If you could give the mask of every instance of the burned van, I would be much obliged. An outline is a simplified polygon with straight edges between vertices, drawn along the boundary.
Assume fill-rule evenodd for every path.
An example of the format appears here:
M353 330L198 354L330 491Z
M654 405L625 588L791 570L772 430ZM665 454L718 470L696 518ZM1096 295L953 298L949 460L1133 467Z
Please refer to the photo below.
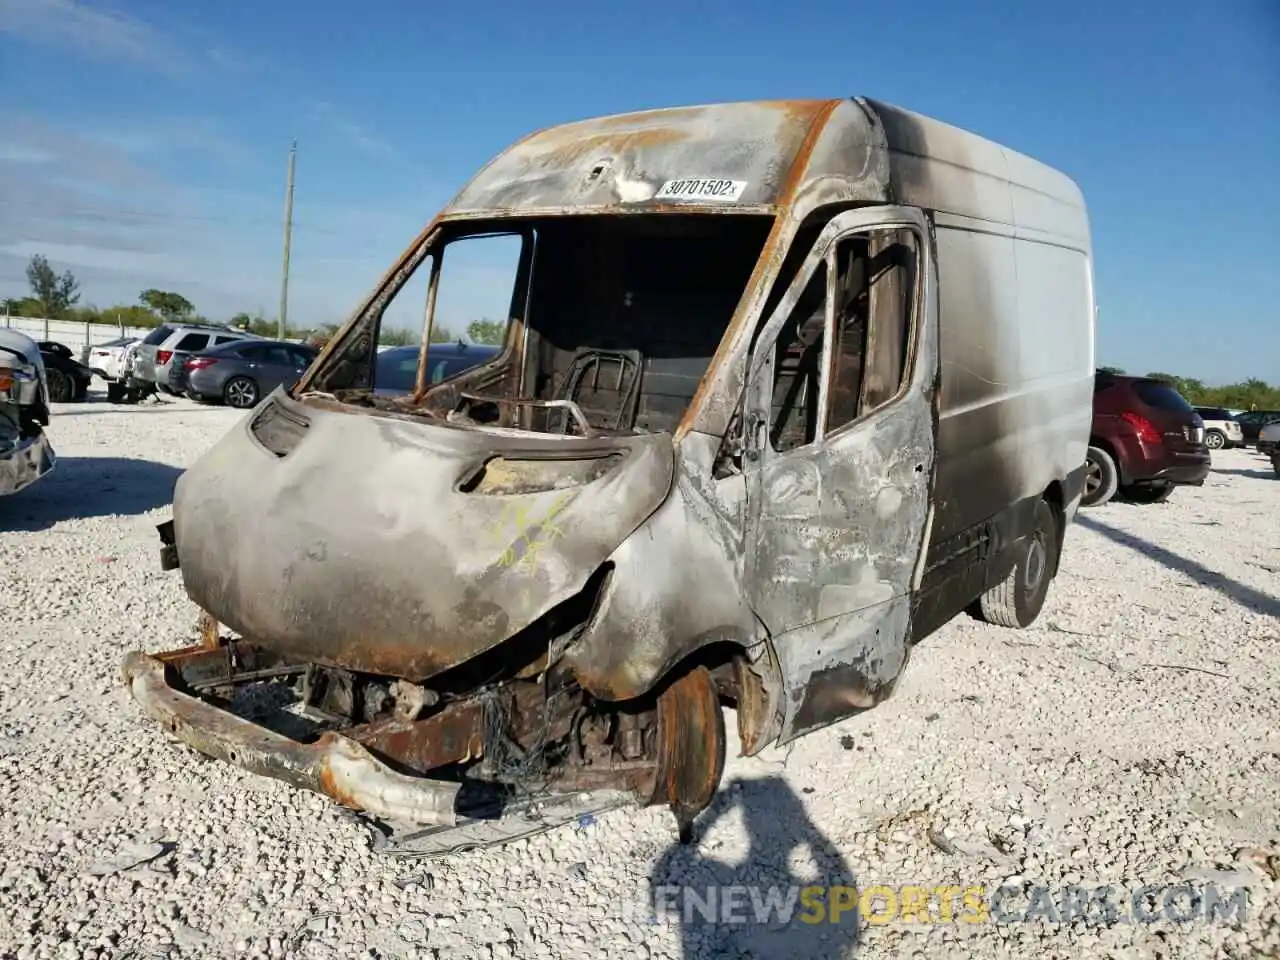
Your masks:
M785 742L874 706L891 694L915 644L962 611L1006 627L1027 627L1040 613L1083 489L1094 374L1091 244L1082 195L1065 175L985 139L871 99L739 103L632 113L552 127L517 142L479 171L419 235L293 388L276 390L179 479L161 553L205 616L204 638L185 650L128 657L123 670L134 697L171 732L203 752L316 791L391 823L436 827L485 822L543 800L561 811L619 801L670 805L683 827L712 799L727 743L722 707L733 707L741 753ZM488 360L432 384L433 328L504 316L503 347ZM422 333L415 389L379 392L376 343L396 309Z

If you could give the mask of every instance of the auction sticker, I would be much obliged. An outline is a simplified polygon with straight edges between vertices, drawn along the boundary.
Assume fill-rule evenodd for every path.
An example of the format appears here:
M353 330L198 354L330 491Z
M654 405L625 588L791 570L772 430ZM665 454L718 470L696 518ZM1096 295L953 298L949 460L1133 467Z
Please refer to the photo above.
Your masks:
M748 182L725 179L685 178L666 181L656 195L655 200L694 200L720 202L735 202L740 198Z

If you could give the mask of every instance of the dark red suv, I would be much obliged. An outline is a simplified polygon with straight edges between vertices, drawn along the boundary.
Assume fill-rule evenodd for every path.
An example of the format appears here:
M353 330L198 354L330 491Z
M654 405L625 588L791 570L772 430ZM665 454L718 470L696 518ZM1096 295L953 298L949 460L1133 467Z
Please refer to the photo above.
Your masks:
M1124 498L1144 504L1165 501L1176 485L1202 485L1210 470L1211 454L1205 443L1204 421L1174 387L1160 380L1099 372L1095 379L1092 434L1086 460L1087 474L1082 506L1093 506L1107 502L1119 491Z

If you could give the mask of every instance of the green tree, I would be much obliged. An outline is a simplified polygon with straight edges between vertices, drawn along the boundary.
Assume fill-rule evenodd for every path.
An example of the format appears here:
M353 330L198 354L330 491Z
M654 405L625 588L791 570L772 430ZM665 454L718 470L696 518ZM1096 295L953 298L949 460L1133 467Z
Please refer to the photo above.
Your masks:
M1117 376L1121 376L1125 375L1124 369L1116 366L1102 366L1098 368L1099 372L1106 373Z
M470 322L467 328L467 334L471 341L477 344L499 345L503 342L506 331L506 324L501 322L484 319Z
M195 311L194 305L184 297L178 293L151 288L141 292L139 296L140 303L159 314L167 322L176 322L190 318Z
M124 304L105 308L100 312L101 322L105 323L147 328L154 328L162 322L162 318L154 311L146 307L135 304Z
M29 296L0 298L5 300L8 314L17 317L42 317L43 306L38 299Z
M51 319L60 319L80 300L79 283L68 269L60 277L44 257L38 254L32 256L26 270L26 274L32 293L32 298L39 303L42 315Z
M401 328L382 327L379 331L378 338L379 344L386 346L402 346L420 343L421 335L420 331ZM442 343L455 342L458 338L446 327L434 325L431 330L430 343Z

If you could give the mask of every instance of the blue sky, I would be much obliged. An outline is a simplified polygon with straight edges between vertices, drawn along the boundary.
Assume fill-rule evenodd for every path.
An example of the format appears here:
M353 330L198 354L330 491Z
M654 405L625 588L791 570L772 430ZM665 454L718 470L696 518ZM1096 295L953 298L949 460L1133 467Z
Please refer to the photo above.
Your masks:
M848 4L831 0L620 5L545 3L428 4L413 0L174 3L169 0L0 0L0 295L20 295L27 256L38 251L81 277L85 303L132 302L145 286L179 290L210 317L246 309L274 316L278 295L284 170L290 137L299 138L290 316L298 322L340 321L416 232L476 168L517 137L550 123L646 107L738 99L870 95L986 135L1066 171L1084 190L1094 230L1100 361L1138 372L1165 370L1217 382L1255 375L1280 383L1280 186L1280 1L1144 2Z

